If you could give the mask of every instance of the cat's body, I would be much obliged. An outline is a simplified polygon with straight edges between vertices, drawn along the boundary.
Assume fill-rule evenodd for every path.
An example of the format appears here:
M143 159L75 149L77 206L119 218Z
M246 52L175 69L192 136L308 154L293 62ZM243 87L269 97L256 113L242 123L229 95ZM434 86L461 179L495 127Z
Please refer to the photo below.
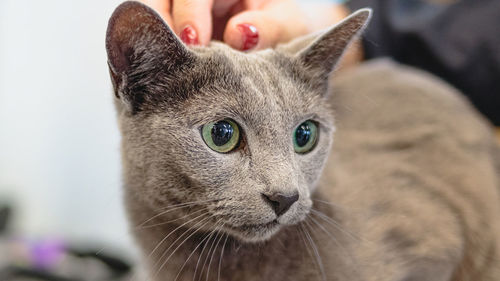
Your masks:
M333 99L337 120L337 131L327 171L324 175L327 199L345 207L345 218L341 219L347 228L374 243L375 247L370 247L369 242L354 246L353 252L358 252L361 260L365 259L364 267L369 267L375 260L384 271L397 273L364 278L373 280L500 280L499 183L500 171L494 162L500 160L500 154L491 129L484 120L458 92L430 75L385 61L380 61L365 65L349 73L338 76L335 80L336 90ZM377 276L365 268L364 272Z
M107 44L123 140L123 155L126 205L135 236L142 249L150 280L218 280L265 281L270 280L407 281L414 280L487 281L496 280L500 274L498 170L494 170L495 145L487 125L453 89L421 73L387 62L375 62L341 74L332 81L333 88L326 88L329 73L347 44L364 26L369 14L364 10L310 44L311 40L252 54L239 53L222 44L214 44L209 48L185 49L151 10L137 3L122 4L111 20ZM227 118L238 124L243 136L231 153L219 153L210 148L204 134L205 124ZM290 140L296 129L312 119L320 132L316 143L305 154ZM275 193L294 201L285 208L276 208ZM336 131L331 152L332 134L336 126Z

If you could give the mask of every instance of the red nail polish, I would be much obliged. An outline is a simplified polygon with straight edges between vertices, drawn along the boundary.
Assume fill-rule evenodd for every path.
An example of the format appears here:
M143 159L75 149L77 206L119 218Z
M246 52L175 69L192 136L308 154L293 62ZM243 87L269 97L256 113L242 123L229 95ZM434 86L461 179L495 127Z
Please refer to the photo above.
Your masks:
M189 45L195 45L199 44L197 33L195 29L189 25L187 25L182 31L180 35L181 40L186 44Z
M240 24L236 27L242 32L243 41L242 50L248 50L254 48L257 44L259 40L259 34L257 29L254 25L243 23L245 24Z

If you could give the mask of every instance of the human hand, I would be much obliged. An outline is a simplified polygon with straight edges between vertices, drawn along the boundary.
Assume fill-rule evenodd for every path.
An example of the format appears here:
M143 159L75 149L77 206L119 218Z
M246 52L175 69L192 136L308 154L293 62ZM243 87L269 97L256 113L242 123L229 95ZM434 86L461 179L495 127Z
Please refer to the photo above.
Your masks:
M197 45L207 45L212 39L221 40L237 50L263 49L274 46L279 43L287 42L296 37L325 28L336 23L348 15L348 10L343 6L330 3L304 3L300 5L295 0L140 0L146 4L155 9L186 44Z

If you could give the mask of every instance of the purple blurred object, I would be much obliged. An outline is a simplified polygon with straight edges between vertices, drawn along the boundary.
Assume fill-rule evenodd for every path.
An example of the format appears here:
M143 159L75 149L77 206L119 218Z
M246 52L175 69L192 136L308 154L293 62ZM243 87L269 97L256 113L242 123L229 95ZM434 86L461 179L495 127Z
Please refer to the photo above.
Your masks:
M33 266L39 269L48 269L54 266L60 261L64 254L65 250L65 246L62 240L56 239L45 239L32 243L31 247L31 257Z

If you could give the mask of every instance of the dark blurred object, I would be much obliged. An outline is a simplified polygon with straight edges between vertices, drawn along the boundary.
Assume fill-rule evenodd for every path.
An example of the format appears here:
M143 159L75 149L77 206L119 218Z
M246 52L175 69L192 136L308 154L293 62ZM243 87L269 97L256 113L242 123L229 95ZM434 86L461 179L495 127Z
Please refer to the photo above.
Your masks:
M128 279L131 272L131 266L121 258L110 254L87 249L74 249L68 248L62 251L57 260L52 262L49 266L45 265L43 267L36 263L29 263L16 260L14 254L7 264L0 268L0 280L4 281L23 281L27 280L54 281L119 281ZM13 247L19 250L19 244Z
M44 281L82 281L79 279L72 279L61 277L45 271L37 269L26 268L15 266L9 266L4 269L0 271L0 280L4 281L14 281L18 280L22 281L27 280L33 281L37 280Z
M11 213L11 209L9 206L5 205L0 205L0 235L4 235L6 232L8 228L8 224Z
M364 7L370 7L374 9L373 18L364 36L363 45L366 59L385 56L390 57L400 62L426 70L444 79L467 95L474 105L496 125L500 125L500 5L500 0L351 0L346 4L353 10Z
M82 249L68 248L67 251L73 255L79 258L92 258L98 260L103 264L107 266L111 273L112 277L117 279L122 277L128 274L131 270L131 265L122 259L107 253L98 250L86 249Z
M95 250L95 247L76 247L64 240L54 237L32 239L22 236L13 236L8 226L13 209L6 205L0 205L0 281L118 281L129 280L132 267L126 260L116 255L100 250Z

